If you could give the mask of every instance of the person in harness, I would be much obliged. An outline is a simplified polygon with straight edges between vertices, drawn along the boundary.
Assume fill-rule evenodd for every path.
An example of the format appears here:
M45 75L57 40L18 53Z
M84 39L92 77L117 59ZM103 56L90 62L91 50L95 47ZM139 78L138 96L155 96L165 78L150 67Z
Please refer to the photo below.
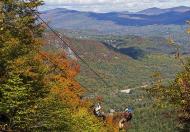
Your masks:
M95 105L94 108L94 115L96 115L98 117L105 117L105 113L102 111L102 107L101 107L100 103L99 103Z
M98 104L94 106L94 114L99 117L101 116L101 107L99 103Z
M124 112L124 118L125 118L127 122L131 120L132 118L132 114L133 110L130 108L126 108Z
M128 122L131 121L132 117L132 109L130 108L126 108L124 112L122 113L121 118L119 121L119 125L118 123L119 127L119 129L124 129L122 128L126 129L128 126Z
M102 105L101 107L100 103L96 103L98 104L94 105L94 109L93 111L95 116L100 118L104 118L102 119L107 122L109 119L109 123L110 123L110 119L111 119L112 125L116 126L115 128L119 127L117 128L119 129L127 129L128 125L128 122L132 120L132 112L133 112L131 108L126 108L124 112L115 112L115 111L112 113L104 113L102 110Z

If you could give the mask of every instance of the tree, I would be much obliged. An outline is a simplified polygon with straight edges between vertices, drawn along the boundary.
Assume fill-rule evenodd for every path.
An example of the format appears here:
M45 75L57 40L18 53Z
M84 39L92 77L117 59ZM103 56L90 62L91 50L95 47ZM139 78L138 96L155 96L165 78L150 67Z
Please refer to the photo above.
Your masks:
M170 44L176 48L176 53L175 58L179 60L184 69L184 70L177 74L175 80L171 82L169 86L167 86L163 85L161 79L160 74L155 74L156 81L153 87L149 92L156 97L157 102L159 105L169 107L167 106L172 105L172 108L179 114L177 114L180 124L180 129L185 132L190 130L190 59L187 59L187 62L185 63L180 54L179 47L172 38L169 38L169 44Z
M0 28L0 123L1 127L8 126L9 129L17 131L54 131L58 130L65 131L76 131L76 129L83 131L107 131L107 127L92 115L89 108L91 105L90 101L80 99L81 95L86 91L74 79L79 71L79 66L76 62L67 59L67 57L62 53L54 54L43 51L44 42L42 36L44 29L42 23L37 22L36 12L38 15L37 7L43 4L41 0L32 0L24 2L21 0L3 0L0 4L1 5ZM84 125L77 122L85 123Z
M18 0L7 0L3 1L2 16L0 46L0 82L1 80L0 89L1 100L0 105L0 112L8 118L8 122L9 127L13 128L17 127L24 128L30 123L28 115L33 114L30 110L33 108L37 100L46 96L47 92L49 91L47 86L46 86L43 78L46 73L45 65L41 65L42 61L35 59L42 44L40 39L42 31L41 24L36 24L36 18L34 14L30 11L29 7L33 9L42 4L40 1L35 1L24 3ZM27 124L23 124L24 121Z

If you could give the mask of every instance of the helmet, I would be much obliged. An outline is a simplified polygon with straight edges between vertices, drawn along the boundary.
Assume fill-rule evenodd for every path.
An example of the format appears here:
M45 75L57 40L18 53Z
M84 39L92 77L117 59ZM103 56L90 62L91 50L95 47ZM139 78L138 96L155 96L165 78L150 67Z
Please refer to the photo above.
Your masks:
M132 108L126 108L125 111L126 112L132 113L133 112Z

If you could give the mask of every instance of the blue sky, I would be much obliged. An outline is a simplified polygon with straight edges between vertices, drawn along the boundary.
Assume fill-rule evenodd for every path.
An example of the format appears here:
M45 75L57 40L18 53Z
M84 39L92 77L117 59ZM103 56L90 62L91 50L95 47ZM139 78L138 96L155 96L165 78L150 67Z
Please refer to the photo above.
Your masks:
M180 6L190 6L190 0L44 0L45 4L42 9L47 9L60 8L60 7L77 10L84 11L104 12L117 11L129 11L133 12L141 10L148 8L155 7L162 8L166 8Z

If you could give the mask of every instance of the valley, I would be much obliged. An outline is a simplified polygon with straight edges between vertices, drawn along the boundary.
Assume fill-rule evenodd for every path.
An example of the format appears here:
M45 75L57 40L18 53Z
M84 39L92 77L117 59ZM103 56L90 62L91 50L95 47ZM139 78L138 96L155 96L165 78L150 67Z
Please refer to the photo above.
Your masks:
M105 110L108 111L111 109L118 111L123 111L126 107L131 106L134 110L135 116L130 131L135 132L144 128L144 131L148 130L157 132L157 129L163 130L167 130L169 132L175 130L170 126L176 122L168 118L164 118L163 113L155 108L153 103L151 97L147 95L146 88L141 86L146 86L151 87L154 80L153 73L160 72L162 78L164 83L166 84L175 77L175 75L181 68L179 61L175 59L174 54L175 49L168 45L166 40L158 41L158 38L144 38L136 36L124 36L126 37L118 36L100 36L92 37L91 35L90 39L86 39L72 38L70 39L72 46L75 50L101 77L105 79L109 86L105 85L100 78L95 75L86 65L78 60L81 66L79 67L81 68L80 73L76 79L87 89L88 93L83 97L88 98L92 98L99 97L103 98L103 105ZM122 93L121 94L120 90L131 89L130 94ZM149 124L156 126L154 131ZM53 44L51 43L49 49L52 49ZM166 127L161 126L165 122ZM61 44L58 40L56 45ZM146 122L142 123L142 120L146 120ZM61 47L57 46L58 50ZM166 129L169 125L170 127ZM112 42L114 43L107 43Z
M181 7L164 10L155 8L135 13L121 12L123 13L102 13L80 12L72 10L62 9L57 9L45 12L42 17L52 19L55 21L49 23L61 34L62 38L67 38L70 43L70 46L77 52L79 56L87 62L91 68L95 71L106 81L107 85L88 68L84 63L79 60L77 61L80 65L80 73L76 79L81 85L87 89L87 93L82 97L85 98L94 99L99 96L103 99L102 104L105 111L109 111L111 109L118 111L122 111L128 106L134 109L134 116L129 132L155 132L162 131L167 132L176 131L175 127L177 124L172 109L169 105L165 110L155 107L154 98L148 95L146 89L151 87L155 80L154 74L159 73L163 84L168 85L174 78L178 72L182 70L181 64L175 57L176 48L168 44L168 38L171 36L180 48L180 54L182 54L184 59L190 54L189 37L186 33L188 27L184 20L190 19L190 16L188 16L189 8L185 7ZM56 38L49 41L49 46L45 48L50 50L54 49L56 51L62 49L61 42ZM122 90L129 91L128 93L122 92ZM151 21L147 19L153 19Z

